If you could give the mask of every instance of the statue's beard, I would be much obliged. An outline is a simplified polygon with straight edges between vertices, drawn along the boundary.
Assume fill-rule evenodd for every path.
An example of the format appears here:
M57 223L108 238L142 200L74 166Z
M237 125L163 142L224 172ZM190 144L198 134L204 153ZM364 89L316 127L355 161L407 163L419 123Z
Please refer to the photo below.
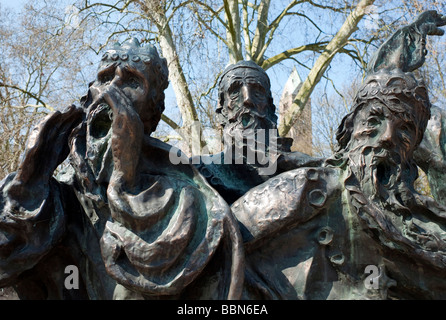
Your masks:
M404 164L401 161L399 154L381 147L365 146L361 146L350 152L349 157L350 168L352 172L356 177L365 196L376 203L384 207L388 207L396 208L401 206L406 207L410 201L410 189L402 178L403 168Z
M245 108L241 108L239 112L225 125L223 132L223 138L225 152L231 151L233 158L241 157L240 161L244 163L265 165L269 161L268 157L277 153L277 140L278 136L276 123L267 117L259 114L251 109Z
M380 147L362 146L348 152L348 167L350 171L345 181L345 187L349 192L351 201L355 202L353 206L364 222L379 235L380 241L386 246L406 252L411 252L411 255L432 265L444 267L445 255L444 249L446 244L442 229L443 222L437 225L428 219L427 212L431 209L420 202L421 196L413 190L413 177L407 177L409 164L401 161L401 157L396 153Z
M86 159L98 184L108 181L108 179L111 173L113 166L111 147L111 135L112 113L110 106L105 103L101 103L90 110L87 118L86 153Z

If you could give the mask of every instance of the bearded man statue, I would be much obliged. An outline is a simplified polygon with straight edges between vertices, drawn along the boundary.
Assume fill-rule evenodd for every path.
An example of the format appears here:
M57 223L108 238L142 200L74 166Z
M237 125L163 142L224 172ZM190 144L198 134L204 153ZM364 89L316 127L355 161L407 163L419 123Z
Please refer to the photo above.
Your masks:
M0 184L0 287L14 285L21 299L234 299L240 297L243 280L243 250L237 225L225 201L185 159L186 164L173 165L169 160L170 146L150 136L156 129L164 108L164 91L168 84L167 60L159 56L154 45L141 46L136 38L112 47L104 54L100 63L96 80L92 82L80 108L73 106L64 111L51 114L38 125L29 139L27 150L18 172L10 174ZM77 272L76 287L67 286L64 280L66 267ZM68 157L67 169L55 178L54 170Z
M411 64L400 63L400 58L388 61L370 72L357 93L351 113L344 117L337 132L338 150L319 168L301 168L282 173L250 191L230 207L240 223L247 256L247 269L244 295L248 298L289 299L446 299L446 208L431 198L417 193L413 187L418 175L418 169L413 158L414 152L421 141L430 116L430 103L427 89L422 80L416 77L411 66L421 64L407 56ZM428 34L436 34L438 27L446 24L446 17L427 11L415 23L419 30L430 30ZM378 51L382 60L384 48L388 54L395 52L384 45ZM408 39L413 29L405 28L404 38Z
M212 186L220 193L230 205L249 190L276 175L285 171L303 166L320 166L322 160L297 151L291 152L292 139L278 136L276 108L273 102L270 79L265 71L253 61L240 61L230 65L224 70L219 83L219 104L216 110L216 116L222 130L223 152L215 154L195 156L191 158L191 163L195 165Z

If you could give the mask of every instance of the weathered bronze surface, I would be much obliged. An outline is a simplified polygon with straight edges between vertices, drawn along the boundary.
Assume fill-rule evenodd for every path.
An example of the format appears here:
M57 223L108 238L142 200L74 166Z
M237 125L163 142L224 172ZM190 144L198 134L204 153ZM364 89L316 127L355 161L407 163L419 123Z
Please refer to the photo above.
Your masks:
M316 159L304 154L290 152L288 139L277 137L277 118L271 96L269 78L260 67L251 62L243 61L228 67L220 79L218 115L223 128L224 152L214 155L204 155L172 164L169 155L177 150L152 137L164 109L164 96L168 75L166 62L151 45L141 46L135 39L109 49L102 58L96 79L90 86L79 107L71 106L64 111L51 114L37 126L30 137L20 168L0 182L0 287L13 285L22 299L446 299L446 210L445 163L444 112L431 106L427 88L414 71L424 63L426 35L442 35L446 17L428 10L412 24L399 30L380 47L370 63L367 77L357 93L351 113L344 116L337 133L338 149L329 159ZM427 172L435 199L417 193L413 185L418 176L418 165ZM65 282L67 266L74 266L80 273L79 289L68 288ZM54 171L66 158L68 164L55 178Z
M97 80L93 82L82 102L82 108L70 107L65 111L51 114L35 129L29 141L26 154L18 172L10 175L2 183L0 234L0 286L15 285L19 296L24 299L68 299L72 298L93 299L150 299L189 298L230 299L239 298L243 281L243 250L237 226L227 204L191 165L172 165L169 161L170 146L149 136L155 130L164 107L164 91L169 81L166 60L161 58L151 44L142 48L135 39L121 45L116 45L105 53L100 64ZM64 284L66 265L76 265L81 275L80 289L68 291ZM69 155L69 167L57 178L52 178L53 170Z
M418 49L424 48L424 41L414 44L405 40L412 39L413 25L423 40L427 34L443 34L438 27L446 24L446 17L440 17L433 11L422 15L411 27L400 30L378 50L367 77L357 93L352 112L344 118L337 132L338 151L319 168L300 168L283 173L252 189L230 207L240 223L246 251L246 272L244 298L253 299L446 299L446 207L416 192L413 185L419 173L412 155L420 143L431 113L428 93L424 83L411 72L423 63L425 51L418 55ZM402 46L395 47L394 41Z
M218 119L223 131L223 152L212 155L203 155L190 159L209 182L224 198L230 204L242 196L249 190L276 175L291 169L307 166L320 166L323 160L315 158L300 152L290 152L292 138L278 137L276 109L271 93L271 86L269 78L265 71L252 61L240 61L227 67L221 77L219 84L219 105L216 111Z
M414 154L414 158L418 166L426 173L428 180L431 192L435 200L444 205L446 205L446 112L445 110L433 105L431 108L431 117L429 121L422 141Z

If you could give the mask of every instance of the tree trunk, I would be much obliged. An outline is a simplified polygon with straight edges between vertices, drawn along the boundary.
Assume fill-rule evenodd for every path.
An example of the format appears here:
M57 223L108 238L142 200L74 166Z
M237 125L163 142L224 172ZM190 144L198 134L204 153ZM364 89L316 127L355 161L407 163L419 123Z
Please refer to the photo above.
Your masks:
M226 16L227 29L226 33L228 46L229 58L229 63L233 64L243 59L241 40L241 29L239 9L237 0L224 0L225 18Z
M189 156L201 154L201 149L205 144L201 136L202 129L198 117L193 99L190 91L181 65L179 59L176 48L166 14L156 2L150 0L145 2L143 8L145 13L154 20L159 31L159 44L164 58L166 58L168 65L170 82L174 91L178 105L182 118L182 125L180 129L174 127L183 138L184 143L182 148Z
M259 3L257 24L255 34L252 43L252 50L251 55L253 60L260 65L263 61L263 57L262 50L265 44L266 37L268 30L268 15L270 4L270 0L265 0Z

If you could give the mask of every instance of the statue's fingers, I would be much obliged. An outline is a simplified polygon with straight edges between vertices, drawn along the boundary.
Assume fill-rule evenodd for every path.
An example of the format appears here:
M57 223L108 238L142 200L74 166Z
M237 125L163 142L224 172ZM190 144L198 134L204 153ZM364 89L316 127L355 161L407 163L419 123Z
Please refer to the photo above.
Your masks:
M44 173L42 172L45 167L39 164L50 162L53 155L49 150L50 146L53 146L56 142L59 131L61 113L60 111L56 111L49 115L34 128L29 136L23 160L18 171L17 179L26 183L34 177Z
M104 99L107 104L112 108L113 112L118 112L120 108L121 109L127 109L132 106L132 102L129 99L120 88L114 85L110 85L104 92Z
M441 15L437 20L437 26L445 26L446 24L446 15Z
M64 110L61 115L61 120L60 120L64 126L73 127L77 125L81 120L83 116L84 112L85 111L81 108L74 105L71 105Z
M439 28L437 24L432 22L430 23L424 23L420 28L420 32L421 30L422 34L429 35L438 35L440 36L444 34L444 30L440 28Z
M429 35L433 35L442 36L444 34L444 30L437 27L432 27L434 28L431 28L427 34Z

